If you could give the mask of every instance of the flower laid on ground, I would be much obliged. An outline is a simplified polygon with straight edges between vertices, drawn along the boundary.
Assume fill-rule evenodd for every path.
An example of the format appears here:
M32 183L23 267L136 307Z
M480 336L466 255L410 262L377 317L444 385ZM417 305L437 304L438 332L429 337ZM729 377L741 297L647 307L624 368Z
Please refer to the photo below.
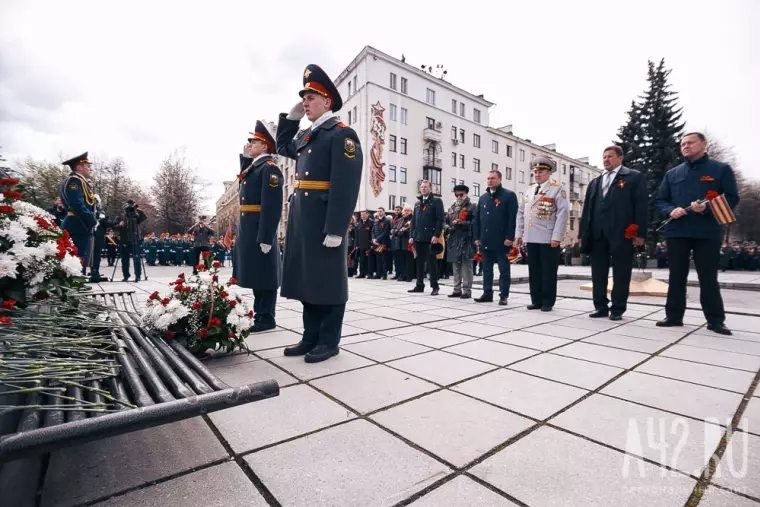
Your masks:
M231 277L227 283L218 283L218 274L221 264L205 252L198 267L198 274L187 277L182 273L169 285L173 288L170 293L162 296L157 290L148 297L147 307L142 320L147 329L153 330L163 335L165 339L183 340L191 352L203 352L210 349L230 352L235 349L248 350L245 341L253 324L253 312L232 288L238 281Z
M82 286L85 279L81 276L82 262L77 256L77 251L67 231L61 231L50 214L40 208L22 200L22 194L16 190L17 180L3 177L0 181L0 297L4 301L13 300L17 306L22 308L35 299L45 299L53 295L64 301L71 290Z

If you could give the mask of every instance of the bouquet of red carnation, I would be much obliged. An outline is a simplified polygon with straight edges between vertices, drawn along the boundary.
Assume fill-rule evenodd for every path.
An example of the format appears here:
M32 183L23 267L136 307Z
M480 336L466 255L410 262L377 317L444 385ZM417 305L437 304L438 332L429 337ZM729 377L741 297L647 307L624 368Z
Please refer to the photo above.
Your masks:
M700 204L705 204L721 196L716 190L709 190L706 194L705 198L699 201ZM657 231L661 230L664 227L669 223L674 220L671 216L658 227ZM691 205L683 209L687 212L692 210Z
M637 236L638 230L638 225L634 224L630 224L632 225L627 226L624 233L624 238L626 239L635 240Z

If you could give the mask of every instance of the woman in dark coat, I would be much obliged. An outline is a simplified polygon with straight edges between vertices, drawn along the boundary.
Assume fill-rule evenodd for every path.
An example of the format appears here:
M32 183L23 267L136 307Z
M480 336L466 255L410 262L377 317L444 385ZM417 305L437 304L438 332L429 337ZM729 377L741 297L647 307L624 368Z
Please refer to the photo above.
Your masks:
M411 206L408 206L408 212L406 208L401 213L394 218L390 235L391 241L391 250L393 257L395 268L395 275L394 280L401 281L409 281L407 263L412 262L408 258L411 254L408 250L409 234L409 230L411 226L412 210Z

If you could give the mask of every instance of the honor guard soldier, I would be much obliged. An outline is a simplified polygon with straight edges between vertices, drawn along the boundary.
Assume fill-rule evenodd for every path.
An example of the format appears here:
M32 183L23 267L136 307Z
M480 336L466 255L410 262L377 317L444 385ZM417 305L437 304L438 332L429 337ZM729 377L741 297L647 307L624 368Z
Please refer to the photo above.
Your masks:
M515 246L519 249L524 242L527 246L531 304L526 308L533 310L551 311L556 301L557 285L557 274L560 257L560 244L565 233L569 211L567 195L561 184L551 179L551 174L556 171L556 164L546 156L535 157L531 164L536 182L530 186L519 208L517 216Z
M343 319L348 296L346 232L357 201L361 180L363 156L359 140L355 131L337 120L335 114L343 105L339 92L324 71L316 65L308 65L303 74L303 88L298 94L303 98L291 110L289 114L280 114L277 131L277 152L296 161L294 192L290 199L288 225L286 235L281 296L302 301L304 330L301 342L284 350L286 356L305 355L305 362L319 362L338 354ZM298 132L299 122L305 114L313 125L305 131Z
M94 230L98 220L95 214L95 195L89 180L91 176L91 164L88 159L88 151L62 163L69 167L72 171L62 182L60 188L61 201L66 209L66 216L62 223L61 228L68 231L82 261L84 274L89 263L92 246Z
M233 277L237 279L237 286L253 289L254 299L254 324L251 331L258 332L276 328L275 309L277 293L281 280L281 260L276 235L282 209L283 191L283 175L271 156L276 150L275 141L262 122L257 121L247 145L248 157L240 157L241 171L238 176L240 207L241 212L237 235L237 262L233 262Z

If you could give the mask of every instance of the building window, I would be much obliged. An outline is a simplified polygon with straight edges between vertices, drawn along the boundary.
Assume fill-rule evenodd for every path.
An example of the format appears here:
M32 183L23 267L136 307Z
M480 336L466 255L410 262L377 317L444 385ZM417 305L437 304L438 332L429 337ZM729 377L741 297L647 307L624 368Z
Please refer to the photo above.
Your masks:
M401 90L400 90L402 94L408 94L408 82L407 78L403 77L401 79Z
M407 154L407 139L405 138L401 138L400 141L400 153L403 154Z
M431 168L423 168L423 179L429 180L431 184L432 193L439 196L441 195L441 187L442 175L441 171Z
M451 186L450 191L453 192L454 192L454 187L456 186L457 182L456 178L451 178Z
M499 150L499 144L497 140L492 140L492 153L498 154Z
M402 107L401 110L401 120L400 120L402 124L407 124L408 112L408 110L407 109Z
M530 159L531 163L536 157L536 154L535 153L531 153L531 157Z
M400 196L399 203L399 205L403 207L406 202L407 201L405 196Z
M506 179L511 180L512 178L512 168L510 167L505 167L505 177Z
M352 109L353 113L353 123L357 123L358 121L358 115L357 106L356 106Z
M520 157L520 161L524 161L525 159L525 151L521 149L522 150L519 150Z
M358 80L357 76L354 76L353 79L353 84L354 92L355 94L358 90Z
M428 104L435 105L435 91L431 89L427 88L429 89L426 89L426 101Z
M395 152L397 151L396 142L397 144L397 139L395 135L389 135L389 151L391 152Z
M389 196L388 209L391 210L394 208L395 208L396 202L396 196L394 195L389 194Z
M567 174L567 168L566 164L562 164L563 174Z
M512 158L512 146L510 145L506 145L506 153L507 157Z
M498 164L494 163L492 163L491 170L492 171L498 171Z
M392 121L397 121L397 106L393 104L389 104L389 119Z
M481 111L477 109L473 109L473 121L475 121L477 123L481 123Z
M465 131L464 129L460 129L460 142L463 143L465 142Z
M460 168L464 168L465 166L465 155L463 154L461 154L459 155L460 159Z
M407 183L407 169L403 167L400 167L399 172L400 179L400 183L405 184Z
M478 183L473 183L472 188L472 190L473 196L477 197L480 196L480 184Z
M427 124L427 128L435 130L435 119L433 118L428 117L426 118Z
M348 84L348 96L350 97L352 94L352 81L349 81Z
M452 126L451 131L451 136L452 140L457 140L457 128L456 126Z
M396 74L392 73L390 73L390 88L394 90L398 89L397 88L397 78Z
M460 103L460 116L465 117L465 105L464 103Z
M519 171L519 183L525 183L525 172L523 171Z
M452 99L452 113L456 114L457 112L457 101L456 99Z
M457 154L454 152L452 152L452 167L456 167L457 165Z
M475 172L480 172L480 160L476 158L473 158L473 168Z
M476 134L473 134L473 146L477 148L480 148L481 146L481 139L480 135Z
M349 109L348 114L348 124L349 126L353 124L352 110L351 112Z
M397 181L396 170L396 166L394 165L389 165L388 168L388 178L389 182L395 182Z

